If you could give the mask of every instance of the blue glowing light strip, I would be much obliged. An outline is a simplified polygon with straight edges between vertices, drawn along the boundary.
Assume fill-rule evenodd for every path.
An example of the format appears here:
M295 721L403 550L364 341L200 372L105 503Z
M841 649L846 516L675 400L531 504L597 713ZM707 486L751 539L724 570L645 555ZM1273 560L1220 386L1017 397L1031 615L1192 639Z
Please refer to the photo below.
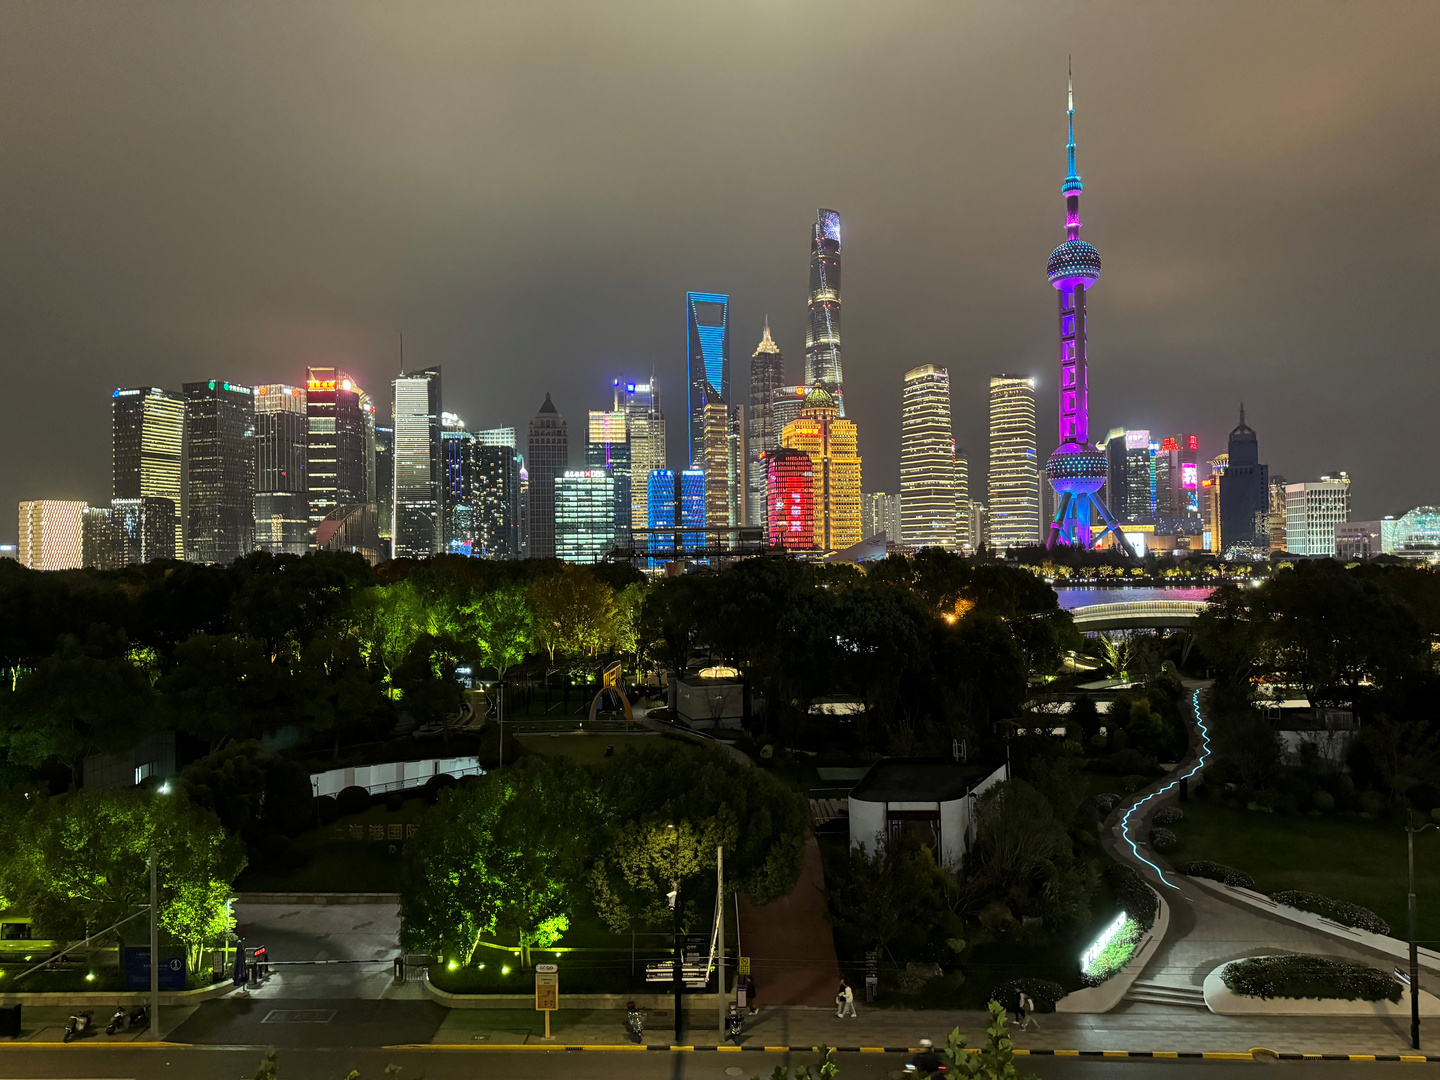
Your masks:
M1172 789L1183 779L1188 779L1196 775L1205 765L1210 754L1210 745L1208 729L1204 722L1199 709L1199 700L1200 690L1195 690L1192 700L1192 706L1203 743L1200 756L1194 767L1182 777L1175 780L1138 802L1127 811L1121 820L1121 829L1123 838L1130 846L1136 858L1155 870L1161 882L1167 886L1178 891L1178 887L1166 878L1165 874L1157 865L1141 855L1135 842L1129 833L1130 818L1133 813L1150 801Z

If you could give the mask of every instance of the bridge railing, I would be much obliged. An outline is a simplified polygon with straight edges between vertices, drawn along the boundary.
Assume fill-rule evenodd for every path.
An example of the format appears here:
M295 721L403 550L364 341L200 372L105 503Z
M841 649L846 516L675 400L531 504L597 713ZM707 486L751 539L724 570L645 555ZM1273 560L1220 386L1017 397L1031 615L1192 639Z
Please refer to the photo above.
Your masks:
M1196 617L1207 608L1207 601L1172 600L1149 600L1087 605L1070 609L1070 614L1076 623L1131 617L1135 618L1171 616Z

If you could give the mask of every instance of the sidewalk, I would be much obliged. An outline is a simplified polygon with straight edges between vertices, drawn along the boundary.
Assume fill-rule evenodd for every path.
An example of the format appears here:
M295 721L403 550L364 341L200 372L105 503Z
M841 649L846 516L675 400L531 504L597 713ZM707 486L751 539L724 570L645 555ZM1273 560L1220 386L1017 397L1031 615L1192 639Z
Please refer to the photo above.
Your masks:
M1221 1017L1198 1010L1132 1003L1102 1015L1046 1014L1037 1017L1039 1029L1014 1034L1017 1048L1048 1051L1211 1052L1243 1053L1259 1046L1282 1053L1331 1054L1409 1054L1408 1023L1358 1017ZM748 1017L741 1045L748 1048L832 1046L901 1049L913 1047L926 1036L939 1044L956 1025L972 1046L983 1042L985 1015L979 1012L931 1011L868 1008L861 1004L859 1019L838 1019L831 1008L783 1007L763 1008L758 1016ZM437 1032L432 1044L452 1046L545 1045L543 1014L527 1010L453 1010ZM553 1045L604 1047L633 1044L624 1030L624 1011L563 1010L552 1015ZM715 1012L686 1012L684 1045L709 1048L728 1041L718 1039ZM667 1048L673 1041L673 1012L653 1010L646 1013L645 1044ZM1440 1024L1421 1029L1428 1049L1440 1049Z

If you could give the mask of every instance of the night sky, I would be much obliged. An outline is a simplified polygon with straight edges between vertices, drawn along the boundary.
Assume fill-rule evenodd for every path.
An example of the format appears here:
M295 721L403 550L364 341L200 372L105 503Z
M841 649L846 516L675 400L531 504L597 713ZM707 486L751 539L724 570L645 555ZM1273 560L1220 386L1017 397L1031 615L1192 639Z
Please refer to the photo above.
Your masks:
M918 363L951 368L957 439L971 454L972 497L984 498L987 376L1003 371L1040 377L1041 455L1053 447L1055 302L1043 265L1063 236L1065 58L1074 55L1084 238L1098 246L1106 269L1090 305L1092 439L1117 425L1199 433L1204 458L1217 454L1243 400L1270 469L1295 481L1346 468L1362 519L1440 502L1435 445L1440 349L1440 9L1429 3L710 3L20 3L0 5L0 410L0 539L13 543L19 498L108 499L110 390L191 380L301 381L306 364L338 364L387 405L402 330L407 367L443 365L445 407L476 427L525 426L548 392L571 425L572 459L581 461L584 411L608 406L612 378L659 373L676 465L684 442L684 291L730 292L735 400L748 398L748 362L767 314L796 382L802 373L809 230L819 205L843 214L845 400L859 427L866 490L898 490L900 377Z

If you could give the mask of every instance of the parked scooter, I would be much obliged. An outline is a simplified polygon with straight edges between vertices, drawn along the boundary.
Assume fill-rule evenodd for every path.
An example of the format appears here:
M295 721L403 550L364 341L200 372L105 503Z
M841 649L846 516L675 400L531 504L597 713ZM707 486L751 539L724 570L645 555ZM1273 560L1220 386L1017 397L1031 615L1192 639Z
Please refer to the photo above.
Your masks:
M125 1006L119 1005L112 1016L106 1030L106 1035L113 1035L125 1028L128 1018L128 1014Z
M643 1043L644 1039L643 1027L644 1019L644 1014L639 1010L634 1001L629 1001L627 1005L627 1019L626 1024L628 1032L634 1037L637 1043Z
M131 1009L128 1015L126 1027L130 1029L148 1027L150 1022L150 1006L146 1004Z
M70 1015L64 1028L63 1042L67 1043L74 1038L81 1037L89 1032L92 1025L92 1013L84 1012Z
M730 1004L726 1021L727 1036L732 1040L738 1042L743 1033L743 1016L734 1004Z

